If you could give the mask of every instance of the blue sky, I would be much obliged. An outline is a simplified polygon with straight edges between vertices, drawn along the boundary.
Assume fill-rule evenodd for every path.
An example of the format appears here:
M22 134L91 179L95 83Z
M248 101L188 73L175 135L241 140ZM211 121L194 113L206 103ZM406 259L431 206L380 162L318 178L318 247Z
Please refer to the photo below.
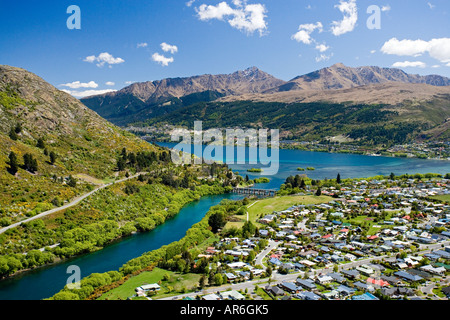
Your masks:
M438 74L450 77L450 2L446 0L252 0L166 0L162 1L124 0L19 1L0 1L0 63L24 68L42 77L53 85L78 97L108 90L118 90L133 82L156 80L171 77L184 77L193 75L230 73L254 66L279 78L285 80L340 62L353 67L371 65L386 67L397 67L414 74ZM81 29L68 30L66 22L71 15L66 12L70 4L80 7ZM371 15L367 10L374 5L380 9L380 29L369 29L366 22Z

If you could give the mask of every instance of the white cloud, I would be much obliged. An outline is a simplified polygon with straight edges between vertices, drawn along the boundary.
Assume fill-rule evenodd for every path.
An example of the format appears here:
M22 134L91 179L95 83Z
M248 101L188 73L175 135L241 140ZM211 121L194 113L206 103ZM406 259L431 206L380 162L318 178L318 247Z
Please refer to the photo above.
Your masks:
M307 10L311 10L312 8L313 7L309 4L306 8Z
M126 81L125 84L128 85L135 83L137 82L135 81Z
M435 7L435 5L434 5L429 2L426 4L428 5L430 9L434 9Z
M415 61L411 62L412 61L406 61L402 62L397 62L392 65L394 67L399 68L414 67L425 68L426 66L427 65L423 62L419 61Z
M198 18L202 21L206 21L216 19L223 21L227 21L232 27L242 31L246 31L249 35L257 31L262 35L267 28L267 25L265 20L266 16L265 13L267 12L265 6L261 4L247 4L247 0L233 0L234 9L225 1L221 2L215 6L203 4L196 8Z
M79 91L67 90L63 89L62 91L63 91L77 98L82 98L90 96L108 93L118 91L116 90L109 89L103 90L91 90Z
M169 51L173 54L177 52L178 52L178 47L174 45L170 45L164 42L160 45L162 49L165 52L169 52Z
M447 63L446 66L449 67L450 67L450 63Z
M330 47L324 44L319 44L321 45L316 45L316 49L320 51L320 52L324 52L328 50Z
M186 5L186 6L191 7L192 5L196 0L191 0L187 2Z
M60 86L68 87L72 89L87 88L97 88L98 86L98 84L93 81L87 82L89 83L81 83L80 81L76 81L71 83L61 84Z
M371 50L370 53L372 54L376 53L376 50Z
M321 54L321 55L315 58L316 62L327 61L333 56L333 53L332 53L329 55Z
M167 66L174 61L173 57L169 58L168 58L163 55L158 54L160 53L154 53L152 56L152 60L158 63L159 63L163 66Z
M430 68L439 68L442 66L438 65L434 65Z
M384 44L381 50L383 53L401 56L419 56L426 52L428 45L427 41L419 40L402 40L400 41L396 38L392 38Z
M305 44L310 44L315 41L315 40L311 38L311 34L316 30L320 32L324 31L323 30L323 26L321 22L317 22L316 24L303 24L299 26L299 31L290 37L298 42L302 42Z
M115 86L115 84L116 83L112 82L109 81L105 83L107 86Z
M85 62L93 63L95 62L99 62L96 64L98 67L102 67L106 64L105 63L110 65L110 66L114 64L119 64L125 62L122 58L115 58L110 54L106 52L102 53L100 53L98 57L94 56L89 56L84 59Z
M416 57L428 52L429 56L435 59L445 63L450 62L450 38L445 38L433 39L429 41L419 40L408 40L408 39L399 41L398 39L392 38L384 44L381 50L383 53L388 54L402 56L412 56Z
M356 0L350 0L346 1L340 0L340 4L335 6L337 8L342 12L344 16L343 20L339 21L333 21L332 24L333 26L331 30L334 35L337 36L353 31L356 25L358 18Z
M148 46L148 43L144 42L143 43L139 43L137 44L137 48L143 48Z
M382 6L381 11L386 12L386 11L390 11L391 9L390 5L384 5L386 6Z

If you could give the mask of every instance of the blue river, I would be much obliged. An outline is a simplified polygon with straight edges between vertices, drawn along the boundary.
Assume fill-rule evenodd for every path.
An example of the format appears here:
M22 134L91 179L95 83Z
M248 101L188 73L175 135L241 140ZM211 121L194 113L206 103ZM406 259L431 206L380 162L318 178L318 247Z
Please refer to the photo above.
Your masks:
M99 251L87 254L59 263L25 272L9 279L0 281L0 300L38 300L50 297L63 288L71 274L67 274L67 268L72 265L77 265L80 269L82 278L94 273L100 273L113 270L117 270L128 261L145 253L182 238L190 227L202 219L210 207L219 203L224 199L241 199L242 195L226 194L224 195L207 196L185 206L177 216L147 233L139 233L120 240ZM339 172L343 178L368 177L378 175L388 175L392 172L398 175L403 174L426 173L430 172L444 174L450 172L450 161L411 159L404 158L376 157L348 154L336 154L290 150L279 150L279 159L277 159L278 172L271 176L267 176L271 179L270 183L258 185L259 188L276 189L283 183L287 176L303 173L314 179L335 178ZM256 164L228 164L231 168L243 176L247 174L252 179L259 176L264 176L265 166ZM263 168L263 174L254 174L245 172L250 168ZM299 172L296 167L315 167L314 171ZM173 143L158 143L166 147L181 147ZM223 149L223 161L231 162ZM245 159L248 160L250 152L246 147ZM204 147L197 150L196 154L200 156ZM238 153L236 148L234 160L238 160Z

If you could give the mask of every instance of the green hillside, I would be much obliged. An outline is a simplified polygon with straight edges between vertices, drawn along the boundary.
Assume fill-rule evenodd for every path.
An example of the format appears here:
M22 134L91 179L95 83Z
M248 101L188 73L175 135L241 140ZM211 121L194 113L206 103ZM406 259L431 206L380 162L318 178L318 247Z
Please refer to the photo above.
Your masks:
M21 220L57 205L91 189L96 185L115 179L119 174L117 170L117 156L125 146L129 152L150 152L160 150L106 121L69 95L56 89L37 76L22 69L5 66L0 66L0 220L2 225ZM24 157L27 153L35 162L38 170L30 170L24 166ZM11 172L10 153L14 153L17 160L17 172ZM75 177L78 183L72 186L68 185L70 175Z
M330 103L324 102L302 103L258 102L246 101L198 103L147 121L143 124L152 126L164 123L192 128L195 120L203 120L203 129L233 127L264 128L279 129L284 138L307 140L320 140L340 135L345 136L361 145L385 145L400 144L417 138L421 133L441 125L444 120L450 116L450 107L447 100L437 100L419 104L410 102L394 106L381 104L373 105L346 103Z

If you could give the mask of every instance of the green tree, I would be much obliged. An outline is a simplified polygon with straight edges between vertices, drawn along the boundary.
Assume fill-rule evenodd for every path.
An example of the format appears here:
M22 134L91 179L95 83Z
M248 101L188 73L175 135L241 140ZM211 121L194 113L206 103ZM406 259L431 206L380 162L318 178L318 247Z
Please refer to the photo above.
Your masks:
M202 290L205 287L206 283L206 276L204 275L202 275L199 280L199 286Z
M15 175L17 173L18 169L19 165L18 167L17 157L15 153L14 152L10 152L9 157L9 165L11 167L7 170L13 175Z
M41 138L39 138L37 142L37 145L36 146L41 149L45 149L45 144L43 139Z
M341 178L340 173L338 173L336 181L338 185L339 184L341 183Z
M24 165L24 169L32 173L33 173L38 170L38 166L36 158L35 160L32 155L28 153L27 153L23 155Z
M18 134L22 131L22 127L20 123L17 123L14 130L16 130L14 131Z
M316 192L315 195L317 196L321 196L322 192L321 188L319 187Z
M67 182L67 185L74 188L75 186L76 188L77 183L77 179L75 178L71 175L70 175Z
M208 223L211 228L213 233L217 233L217 231L223 227L226 223L226 221L224 213L220 212L218 212L211 215L208 220Z
M51 151L50 154L50 163L53 165L56 161L56 157L57 159L56 153L53 151Z
M222 275L219 273L218 273L214 275L214 284L217 286L221 286L224 282Z
M13 129L15 128L11 128L10 133L9 131L9 136L12 140L16 141L18 138L18 136L15 130Z

